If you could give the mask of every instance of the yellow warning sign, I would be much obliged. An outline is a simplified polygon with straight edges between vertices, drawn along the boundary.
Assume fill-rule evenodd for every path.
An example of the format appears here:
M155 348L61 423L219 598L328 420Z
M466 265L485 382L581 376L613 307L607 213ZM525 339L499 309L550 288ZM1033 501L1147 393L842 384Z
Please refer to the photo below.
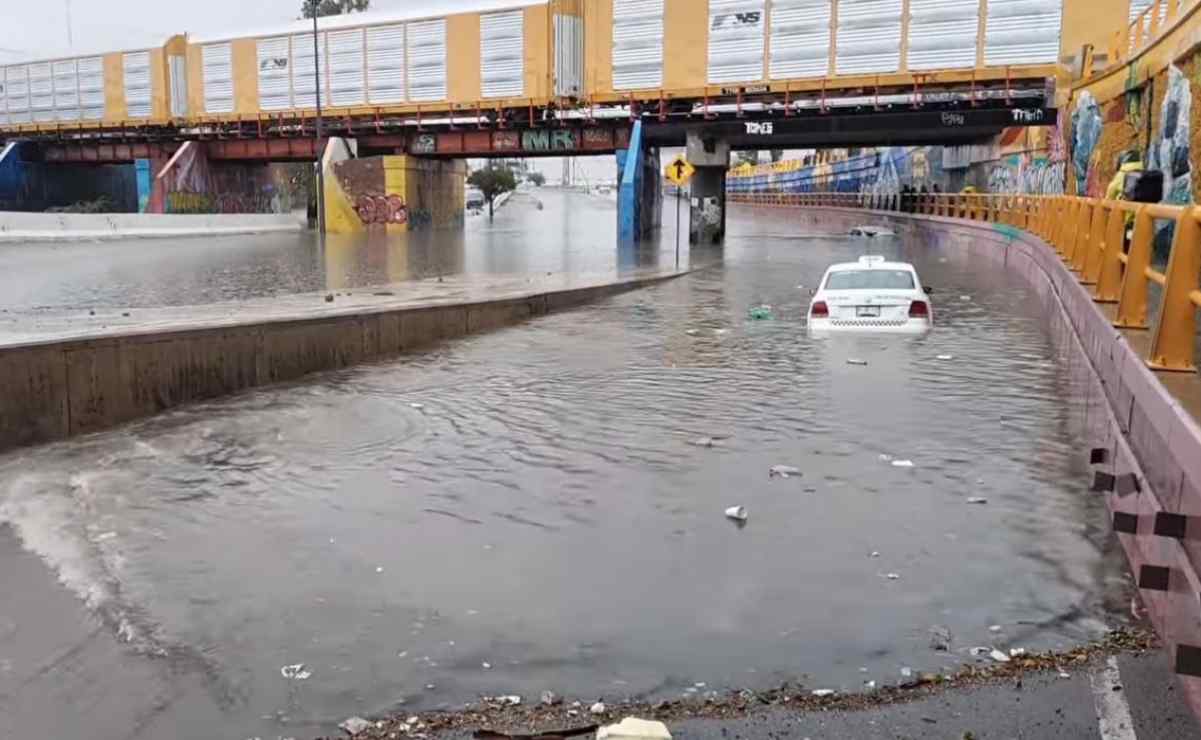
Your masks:
M675 158L664 170L664 176L671 182L678 187L683 187L691 178L695 172L695 168L687 161L683 154L679 154Z

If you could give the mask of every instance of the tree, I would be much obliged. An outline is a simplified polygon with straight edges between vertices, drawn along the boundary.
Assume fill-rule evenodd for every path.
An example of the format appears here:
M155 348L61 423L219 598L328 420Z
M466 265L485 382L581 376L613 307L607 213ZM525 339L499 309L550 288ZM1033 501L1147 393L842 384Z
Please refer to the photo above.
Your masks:
M509 167L500 166L490 163L486 167L472 172L468 178L468 183L481 191L488 203L490 222L493 217L493 203L495 198L501 194L515 189L517 185L516 179L512 171Z
M363 12L369 9L370 0L302 0L302 18L311 19L315 16L320 17L345 14L356 12Z
M546 178L541 172L535 171L527 172L526 178L529 182L537 187L541 187L545 184Z

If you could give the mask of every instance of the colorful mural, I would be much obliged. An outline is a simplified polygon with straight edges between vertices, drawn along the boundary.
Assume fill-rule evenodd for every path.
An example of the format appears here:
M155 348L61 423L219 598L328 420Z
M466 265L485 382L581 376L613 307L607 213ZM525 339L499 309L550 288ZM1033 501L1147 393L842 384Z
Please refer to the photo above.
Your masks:
M1086 90L1081 93L1077 100L1071 119L1071 157L1074 169L1077 193L1089 193L1089 175L1094 161L1093 156L1102 132L1102 120L1100 107L1091 93Z
M1173 204L1189 204L1193 202L1191 176L1190 136L1191 94L1189 81L1177 66L1173 65L1168 69L1168 86L1164 96L1160 118L1158 122L1156 140L1151 147L1147 163L1149 169L1162 170L1164 177L1164 189L1163 202Z
M394 232L461 226L464 218L465 170L463 161L437 160L397 155L357 159L347 158L331 162L327 170L327 228L331 233Z
M277 183L273 165L250 162L214 162L209 160L203 142L186 142L166 161L148 160L147 176L152 178L146 210L156 213L193 214L227 214L284 213L291 209L288 188Z

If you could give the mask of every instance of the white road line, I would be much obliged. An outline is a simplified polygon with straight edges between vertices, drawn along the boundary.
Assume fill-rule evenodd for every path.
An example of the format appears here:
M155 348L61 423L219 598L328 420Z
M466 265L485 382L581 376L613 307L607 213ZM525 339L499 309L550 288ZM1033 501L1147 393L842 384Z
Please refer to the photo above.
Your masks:
M1090 674L1090 679L1099 727L1099 733L1102 740L1137 740L1132 717L1121 679L1117 658L1110 656L1102 669ZM1115 686L1122 689L1115 692Z

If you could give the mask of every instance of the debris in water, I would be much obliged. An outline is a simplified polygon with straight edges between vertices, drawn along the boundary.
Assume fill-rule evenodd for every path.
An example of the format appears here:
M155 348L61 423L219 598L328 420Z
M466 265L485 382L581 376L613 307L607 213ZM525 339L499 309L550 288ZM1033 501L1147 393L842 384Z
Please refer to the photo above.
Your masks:
M952 632L946 627L937 625L930 628L930 647L936 651L949 651L952 639Z
M331 293L327 293L324 298L325 302L330 303L334 302L334 295Z
M981 497L969 497L966 501L967 504L979 505L983 505L988 503L987 498Z
M715 446L716 440L711 437L701 437L690 441L689 444L699 447L711 448Z
M557 695L552 691L546 690L541 693L540 701L543 706L556 706L562 703L562 698Z
M991 653L991 648L987 647L972 647L969 651L972 657L978 658L987 656Z
M969 295L961 295L960 298L961 301L971 301L972 299L973 298Z
M1020 657L1025 656L1026 652L1025 648L1013 648L1009 650L1010 657Z
M954 359L955 356L948 354L937 355L937 359L941 361L949 361Z
M907 667L902 667L900 672L903 678L912 678L913 672L911 668Z
M886 462L890 461L894 458L890 455L885 453L879 455L879 460Z
M369 721L357 716L346 719L338 726L353 737L364 732L372 726Z
M730 519L741 522L747 521L748 515L746 508L742 506L733 506L725 509L725 516Z
M1064 679L1070 679L1072 675L1066 672L1060 671L1058 675L1059 678Z
M597 715L605 713L606 707L604 703L599 701L590 706L590 711L592 714Z
M382 565L381 567L376 567L376 573L382 573L384 569L383 569Z
M689 336L695 336L699 334L699 331L694 329L688 329L685 333Z
M490 663L485 661L481 663L482 668L485 670L489 670L493 667Z
M1001 663L1006 663L1010 661L1010 656L1000 650L994 649L989 654L994 661Z
M883 577L889 580L898 580L901 578L900 574L893 572L889 572L891 573L884 574Z
M596 736L597 740L672 740L672 736L664 723L656 721L650 721L631 717L627 717L619 723L602 727L598 730Z
M877 551L874 551L869 554L869 558L875 559L880 557L881 553Z
M289 680L295 680L299 681L311 678L312 672L306 668L305 664L301 663L298 664L283 666L280 670L282 677Z
M866 366L869 364L866 360L855 358L848 358L845 363L849 365L862 366Z
M877 688L877 684L875 680L869 680L864 683L864 689L867 691L873 691Z
M424 408L424 404L423 404L415 402L409 404L410 407L416 410L420 410Z
M797 468L785 465L777 465L769 468L769 478L777 477L786 478L802 475L801 471Z
M910 460L894 460L890 463L895 467L902 468L910 468L914 467L914 463Z
M816 697L826 697L833 696L836 692L831 689L820 689L812 691L812 695Z
M750 319L755 320L770 320L774 318L771 307L770 305L762 305L760 306L752 307L749 312Z
M1000 625L991 625L989 628L990 632L998 633L1003 631L1003 627Z

